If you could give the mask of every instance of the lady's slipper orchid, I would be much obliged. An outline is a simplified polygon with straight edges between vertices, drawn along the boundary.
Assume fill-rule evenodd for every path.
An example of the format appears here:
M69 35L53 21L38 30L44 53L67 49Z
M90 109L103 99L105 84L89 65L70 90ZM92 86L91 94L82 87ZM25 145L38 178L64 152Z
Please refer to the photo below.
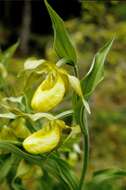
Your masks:
M35 92L32 99L31 104L31 106L34 110L42 112L46 112L49 111L59 104L62 100L66 91L68 90L68 89L70 85L73 89L82 100L83 103L88 112L90 113L90 109L87 102L85 100L83 96L83 95L79 79L76 77L68 74L68 72L64 69L60 68L57 64L48 63L47 61L41 63L42 65L42 69L38 71L37 70L38 74L46 73L47 75L46 79L42 82ZM36 61L40 66L40 61ZM35 66L33 67L32 65L33 69Z
M62 130L65 126L65 123L63 121L59 120L53 120L55 121L51 121L41 129L39 131L35 132L24 140L23 145L24 149L28 152L34 154L39 154L49 152L56 148L60 142Z

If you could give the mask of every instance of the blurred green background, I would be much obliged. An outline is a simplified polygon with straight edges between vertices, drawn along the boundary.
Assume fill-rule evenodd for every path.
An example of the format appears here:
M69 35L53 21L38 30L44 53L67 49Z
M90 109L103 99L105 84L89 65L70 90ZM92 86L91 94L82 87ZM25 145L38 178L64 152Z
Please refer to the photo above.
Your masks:
M72 14L65 18L65 24L77 49L78 55L78 62L80 69L80 76L82 77L88 70L94 55L104 44L115 36L115 41L105 64L105 78L99 86L90 101L92 113L89 117L90 137L90 152L89 177L95 170L107 168L126 168L126 48L126 2L122 1L111 1L113 0L105 1L100 0L94 1L89 1L84 0L78 1L79 5L79 12L77 16ZM58 59L52 49L53 35L49 32L41 34L33 33L28 29L24 27L23 35L28 32L27 40L22 35L16 36L24 40L15 55L15 57L10 64L9 71L12 73L9 77L8 82L14 85L17 71L19 71L22 66L25 57L32 56L36 56L42 58L46 58L52 61L56 61ZM7 24L0 24L0 44L3 49L9 45L8 36L12 34L19 29L9 31ZM126 180L123 179L113 183L109 182L103 185L99 190L105 189L110 190L126 190ZM76 162L76 157L71 152L70 159L74 164L78 171L81 167L81 157L80 159L80 163ZM59 15L62 7L59 7ZM23 49L24 46L25 52Z

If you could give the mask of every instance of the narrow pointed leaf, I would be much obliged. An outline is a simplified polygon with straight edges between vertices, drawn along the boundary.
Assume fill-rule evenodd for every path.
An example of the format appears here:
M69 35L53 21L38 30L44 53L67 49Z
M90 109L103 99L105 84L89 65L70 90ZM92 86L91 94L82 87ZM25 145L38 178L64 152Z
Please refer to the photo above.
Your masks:
M114 179L118 179L124 177L126 177L126 170L118 169L113 169L115 168L111 169L107 169L98 171L94 173L93 177L91 182L97 184L99 184L107 180Z
M9 62L15 52L19 44L19 42L18 42L16 43L10 47L3 53L1 61L2 64L8 64L8 60Z
M53 160L53 167L55 167L55 172L56 176L66 184L67 189L72 190L76 190L78 185L78 181L74 174L73 174L71 169L68 163L64 160L56 156L52 155L51 155L48 161L48 165L49 167L51 163Z
M74 64L77 62L76 52L74 47L73 46L67 31L65 28L64 23L62 19L60 17L53 9L48 3L47 0L44 0L46 6L48 11L51 18L52 23L54 32L54 48L57 54L60 58L64 58L70 60L69 63Z
M0 141L0 149L3 149L9 151L14 154L18 157L26 160L30 162L41 166L42 162L44 158L45 157L40 156L42 157L38 156L35 156L27 153L23 151L19 148L13 144L9 142L4 141Z
M83 94L87 97L89 97L95 89L97 85L101 82L104 77L104 63L107 55L113 43L114 38L113 40L112 38L112 40L105 44L103 48L97 53L96 54L93 60L93 62L89 71L85 77L81 80L81 84L83 92Z
M104 68L104 63L107 55L113 43L114 39L112 39L112 40L105 44L105 45L95 56L93 60L93 62L89 71L85 77L81 80L81 87L83 94L83 96L86 98L84 99L88 99L95 89L96 87L103 78ZM81 111L83 108L83 106L80 98L75 95L73 97L74 116L75 119L78 124L80 124L81 118L80 119ZM82 102L86 104L88 102Z

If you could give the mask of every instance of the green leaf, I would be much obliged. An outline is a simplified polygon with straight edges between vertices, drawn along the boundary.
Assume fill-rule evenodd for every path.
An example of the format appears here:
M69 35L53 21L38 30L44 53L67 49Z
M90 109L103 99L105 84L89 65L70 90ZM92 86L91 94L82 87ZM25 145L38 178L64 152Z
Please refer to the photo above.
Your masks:
M5 179L11 169L11 168L13 165L15 161L15 157L13 154L9 156L10 157L3 161L5 162L3 164L0 168L0 183Z
M54 179L53 181L52 177L48 174L47 170L43 170L43 174L41 178L39 180L39 190L53 189L54 189L54 186L56 190Z
M97 53L96 54L93 60L93 62L88 73L87 74L81 81L81 84L84 96L87 97L89 97L95 89L97 85L101 82L104 76L103 74L104 72L104 63L107 55L113 43L114 39L112 39L112 40L106 43L102 49Z
M107 180L114 179L118 179L124 177L126 177L126 170L118 169L104 169L106 170L101 170L94 173L91 183L98 184L99 184Z
M89 98L89 97L95 89L96 87L103 78L104 65L105 59L111 47L114 40L113 38L112 40L105 44L105 45L95 56L93 60L93 62L89 71L85 77L81 80L81 86L84 98L86 99ZM81 98L75 94L73 95L73 99L74 117L75 119L78 124L81 124L81 110L82 110L84 106L82 104ZM84 102L82 103L86 103L88 102Z
M19 44L19 42L16 43L7 49L3 54L0 62L5 65L8 64L8 60L9 62L11 58L15 52Z
M65 185L66 183L66 189L71 190L77 190L78 182L78 181L74 174L73 174L71 169L67 162L62 159L58 157L53 154L51 155L49 156L51 157L49 157L47 165L44 167L46 167L50 170L48 171L53 173L54 176L54 171L57 178L58 178L63 181ZM52 171L51 169L52 167Z
M69 189L74 190L76 190L78 186L78 182L76 178L72 172L70 167L64 160L57 158L56 160L58 165L58 169L60 174L62 178L66 183L68 185Z
M0 149L3 149L9 151L14 154L18 157L26 160L30 162L38 165L41 166L42 162L44 158L44 156L35 156L27 153L23 151L19 148L8 141L9 142L4 141L0 141Z
M73 64L72 65L76 63L77 62L77 58L75 48L73 46L67 31L65 28L64 23L62 19L60 17L53 9L48 3L47 0L44 0L46 6L48 11L51 18L52 23L54 32L54 48L57 54L60 58L64 58L69 60L69 64Z

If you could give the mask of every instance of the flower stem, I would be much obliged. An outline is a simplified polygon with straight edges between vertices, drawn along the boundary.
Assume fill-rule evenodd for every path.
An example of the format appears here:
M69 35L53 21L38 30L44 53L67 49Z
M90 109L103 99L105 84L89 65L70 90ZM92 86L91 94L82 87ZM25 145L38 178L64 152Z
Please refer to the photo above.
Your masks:
M83 118L80 125L81 126L81 130L83 135L83 144L84 150L83 161L83 165L80 179L79 186L78 190L82 190L82 189L84 185L85 178L88 167L89 155L89 134L88 127L87 118L87 114L85 110L84 109L83 107L82 110L82 118Z
M83 155L83 164L82 168L81 175L79 183L78 190L82 190L82 189L84 185L86 175L88 167L89 155L89 135L88 126L87 117L87 113L84 107L82 106L81 110L81 114L80 127L82 132L83 138L83 150L84 148ZM74 66L74 70L75 76L79 78L78 66L76 66L78 65Z

